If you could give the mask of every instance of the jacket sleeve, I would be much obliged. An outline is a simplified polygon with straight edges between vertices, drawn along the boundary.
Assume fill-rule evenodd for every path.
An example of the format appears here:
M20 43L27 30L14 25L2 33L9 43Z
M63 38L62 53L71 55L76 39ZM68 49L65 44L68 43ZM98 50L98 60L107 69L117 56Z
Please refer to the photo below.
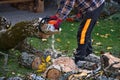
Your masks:
M60 0L59 4L58 5L57 14L58 18L62 19L62 20L66 18L69 13L70 13L74 6L75 2L75 0Z

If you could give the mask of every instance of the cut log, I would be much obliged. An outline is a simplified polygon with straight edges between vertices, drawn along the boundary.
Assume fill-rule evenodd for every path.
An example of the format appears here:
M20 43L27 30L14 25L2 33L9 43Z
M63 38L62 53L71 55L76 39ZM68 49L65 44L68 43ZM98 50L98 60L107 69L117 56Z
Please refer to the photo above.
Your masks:
M101 60L103 67L109 70L117 71L116 70L118 71L120 68L120 59L114 56L110 53L108 52L109 53L102 54L101 59Z
M40 64L42 64L42 61L40 57L32 54L29 54L25 52L23 52L20 57L19 59L19 63L22 67L23 66L27 68L31 68L37 70Z
M53 61L53 65L49 66L45 72L44 75L44 77L49 78L47 79L58 80L59 79L62 73L64 73L74 71L78 71L78 69L74 62L72 58L68 57L60 57L54 60Z
M48 67L46 71L45 71L43 76L48 79L53 80L58 80L62 74L62 72L60 66L56 65L52 65Z
M58 79L62 77L61 76L65 73L73 72L70 76L66 77L69 79L65 79L64 77L65 80L77 80L78 77L79 79L78 80L83 77L87 75L87 74L91 72L92 69L94 70L94 68L93 68L95 63L91 63L91 62L84 61L84 63L79 64L84 66L82 68L78 68L74 62L74 60L70 57L66 57L62 56L58 58L53 60L53 64L47 68L47 69L44 74L44 77L49 79L52 80L60 80ZM92 68L91 69L89 71L88 67ZM86 68L85 70L86 66L87 64L87 70ZM74 79L73 77L74 75ZM84 67L85 65L85 68ZM62 80L63 78L61 79Z
M34 26L31 26L33 25L29 22L21 22L19 23L18 23L14 26L12 28L8 29L4 32L1 32L0 35L0 42L1 46L0 44L0 50L8 50L15 47L18 43L22 41L28 37L33 35L36 31Z
M25 21L17 23L13 26L12 27L10 26L9 25L7 21L8 20L4 20L4 18L0 17L0 50L3 51L4 50L8 50L14 48L20 43L28 37L33 36L39 37L40 39L40 36L43 37L45 36L45 34L41 36L42 35L39 35L43 33L39 33L37 26L38 26L39 20L35 19L36 20L26 21ZM7 27L9 26L10 28Z
M79 70L78 69L76 65L77 64L75 64L73 59L69 57L60 57L54 60L53 61L54 66L55 65L59 65L61 68L63 72L67 72Z

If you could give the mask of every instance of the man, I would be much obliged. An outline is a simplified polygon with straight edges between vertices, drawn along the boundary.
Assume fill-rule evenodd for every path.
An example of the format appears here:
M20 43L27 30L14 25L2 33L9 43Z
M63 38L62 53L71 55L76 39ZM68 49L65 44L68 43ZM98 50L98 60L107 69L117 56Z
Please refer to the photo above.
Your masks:
M103 8L104 4L104 0L61 0L59 5L58 8L58 9L55 15L50 17L52 19L56 20L56 24L54 24L55 28L55 29L59 29L59 25L61 24L64 19L66 19L66 18L71 11L75 5L77 6L78 10L82 13L83 17L83 19L78 30L77 35L77 42L78 46L76 50L76 53L74 54L75 60L76 65L78 61L85 60L85 58L89 56L92 52L91 39L91 33L99 16L101 11Z

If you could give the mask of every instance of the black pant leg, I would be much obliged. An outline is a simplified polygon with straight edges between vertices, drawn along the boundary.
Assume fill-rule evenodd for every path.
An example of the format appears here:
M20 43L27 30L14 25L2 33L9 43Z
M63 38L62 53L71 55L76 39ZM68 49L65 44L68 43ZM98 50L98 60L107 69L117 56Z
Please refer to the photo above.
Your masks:
M105 4L102 5L93 11L86 12L86 14L84 14L83 19L83 21L81 23L77 33L77 40L78 48L76 49L77 53L75 55L76 58L79 59L84 59L82 58L90 54L88 51L92 49L91 42L91 40L89 43L89 41L91 38L91 33L95 25L97 20L104 5Z

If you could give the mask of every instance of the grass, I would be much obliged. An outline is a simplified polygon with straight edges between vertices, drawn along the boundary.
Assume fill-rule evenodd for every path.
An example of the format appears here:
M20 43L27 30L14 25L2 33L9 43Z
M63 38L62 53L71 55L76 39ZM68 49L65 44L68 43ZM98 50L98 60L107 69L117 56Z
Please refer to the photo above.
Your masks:
M100 53L100 51L108 52L112 52L113 54L119 56L120 58L120 21L120 14L119 14L111 16L107 19L104 20L102 19L98 21L92 33L93 49L95 54L99 55ZM61 25L62 31L60 34L55 35L55 49L61 51L66 55L68 56L72 56L73 50L76 49L77 45L76 40L76 35L79 24L79 22L63 22L62 27ZM16 51L11 54L10 54L8 63L8 67L10 71L8 71L6 76L13 76L18 75L16 76L21 76L27 73L32 72L33 72L33 70L24 68L25 67L20 67L18 64L18 56L21 54L17 51ZM43 42L42 40L35 38L28 38L28 42L37 49L38 49L42 51L47 48L51 48L51 36L48 40ZM2 72L3 61L4 57L0 57L0 76L4 76Z

